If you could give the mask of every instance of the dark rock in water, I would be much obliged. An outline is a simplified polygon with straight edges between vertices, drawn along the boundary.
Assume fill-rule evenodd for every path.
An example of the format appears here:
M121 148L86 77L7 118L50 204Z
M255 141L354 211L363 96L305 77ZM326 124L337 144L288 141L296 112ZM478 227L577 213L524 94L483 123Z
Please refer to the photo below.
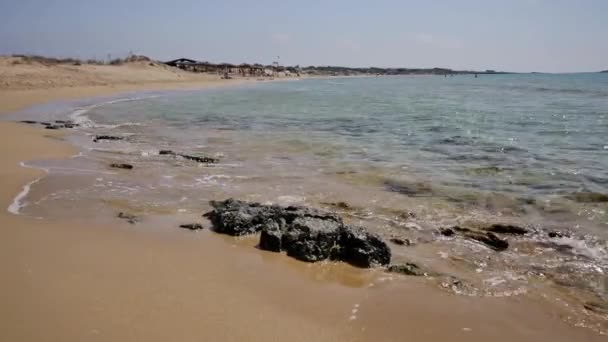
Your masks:
M62 128L62 126L56 125L49 125L45 127L45 129L49 129L56 130Z
M290 256L302 261L313 262L329 259L344 261L360 267L369 267L375 265L387 265L390 261L390 249L379 237L366 231L361 228L344 225L341 219L336 215L309 208L292 206L284 207L249 203L232 199L220 202L212 201L211 205L215 209L203 215L210 219L216 232L235 236L254 233L261 231L259 246L260 249L278 252L284 250Z
M160 150L158 155L163 155L178 156L188 160L190 160L201 163L218 163L220 159L211 157L205 156L197 156L179 153L177 153L171 150Z
M54 120L55 123L60 124L69 124L73 123L71 121L61 120Z
M432 194L432 188L428 184L420 182L416 183L412 183L395 180L389 179L384 181L384 185L387 190L391 192L394 192L409 196L427 196Z
M608 315L608 303L590 302L588 302L584 304L584 308L589 311L591 311L598 314L604 315Z
M280 227L275 221L270 222L262 228L260 237L259 246L260 249L269 251L278 252L282 251L282 232Z
M362 228L358 227L354 227L343 225L338 245L343 249L338 259L359 267L370 267L380 265L386 265L390 263L391 255L391 251L384 241L377 235L366 231Z
M63 127L70 129L77 127L79 127L79 125L78 124L70 123L66 123L62 125L64 126Z
M501 234L518 235L524 235L528 233L528 230L522 227L517 226L513 225L503 224L494 224L484 229L485 230L489 232L497 233Z
M46 126L50 126L52 124L48 122L39 122L39 124Z
M502 251L508 249L509 245L508 241L501 239L494 234L490 232L484 233L476 232L470 231L472 232L467 232L462 235L468 238L481 242L493 249L497 251Z
M501 239L493 233L488 231L480 231L474 230L464 227L456 226L452 228L447 228L440 230L441 234L445 236L452 236L458 234L464 237L480 242L497 251L501 251L506 250L509 246L508 241Z
M338 202L323 202L322 204L329 206L335 207L341 209L351 209L350 205L349 205L345 202L342 201Z
M110 167L114 168L130 170L133 169L133 165L124 163L114 163L110 164Z
M556 231L551 231L549 232L548 233L548 237L553 238L557 238L570 237L570 234L566 232Z
M567 197L577 202L584 203L603 203L608 202L608 195L600 193L594 192L576 192Z
M139 217L135 216L135 215L123 212L120 212L117 216L117 217L125 220L131 224L135 224L139 222L140 221Z
M34 124L38 124L38 121L28 120L22 120L18 122L21 122L19 123Z
M183 154L176 154L179 156L185 159L194 161L200 163L218 163L219 159L211 157L203 156L195 156Z
M124 137L107 135L96 135L93 139L94 142L97 142L101 140L109 140L111 141L124 140Z
M193 224L183 224L178 227L191 230L201 230L205 228L200 224L196 223L191 223Z
M409 246L411 245L411 241L409 239L391 238L390 241L391 242L398 245L405 245Z
M390 265L386 268L387 272L403 274L403 275L414 276L424 276L428 273L424 271L419 267L419 266L413 263L407 263L403 264L398 264Z
M447 236L449 237L455 235L455 233L453 229L449 228L445 228L440 230L441 235Z

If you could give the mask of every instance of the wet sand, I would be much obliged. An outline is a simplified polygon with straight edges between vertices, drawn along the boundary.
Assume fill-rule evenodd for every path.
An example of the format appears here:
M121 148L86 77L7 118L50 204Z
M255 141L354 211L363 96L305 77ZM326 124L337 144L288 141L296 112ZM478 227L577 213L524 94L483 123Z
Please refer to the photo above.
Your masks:
M235 240L206 231L199 233L178 230L169 232L156 228L163 223L151 221L135 226L118 223L114 225L96 223L84 218L62 222L15 216L3 209L0 213L0 255L2 274L0 281L0 339L10 341L128 341L137 340L160 341L241 340L338 341L432 341L448 339L455 341L542 341L603 341L606 337L566 323L560 312L529 296L502 298L479 298L454 295L428 285L424 279L391 277L379 271L360 270L341 264L306 264L253 248L256 239ZM22 160L66 157L77 152L63 141L60 133L13 123L0 122L0 152L3 158L0 173L0 205L7 208L25 184L43 175L41 171L19 167ZM0 92L1 113L5 113L48 101L137 90L198 87L223 83L178 82L164 84L148 83L96 87L13 90Z

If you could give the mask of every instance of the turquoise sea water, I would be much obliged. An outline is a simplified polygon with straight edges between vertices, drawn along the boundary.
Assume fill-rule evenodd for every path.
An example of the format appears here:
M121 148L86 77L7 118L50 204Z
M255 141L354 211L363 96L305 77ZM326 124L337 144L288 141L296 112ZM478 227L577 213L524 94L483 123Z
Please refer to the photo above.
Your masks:
M473 295L516 295L541 288L544 294L556 288L576 291L575 297L581 300L608 300L608 202L581 200L576 194L585 193L608 194L608 74L535 75L494 75L442 77L426 76L314 79L280 82L265 82L229 88L146 94L78 104L74 107L43 111L48 119L71 117L84 125L70 139L83 148L82 154L67 161L42 161L30 163L48 169L50 175L34 185L23 212L38 216L72 216L77 205L80 215L115 217L117 211L132 211L144 217L167 216L199 220L209 201L233 197L252 201L306 205L339 211L347 220L367 227L386 237L408 238L413 244L406 248L393 246L394 261L414 261L437 271L452 274L472 285L463 291ZM515 223L531 229L526 237L509 237L510 249L500 254L466 240L442 238L437 229L453 225L498 223ZM219 164L206 165L157 153L164 149L190 154L219 157ZM91 135L108 134L126 138L122 141L92 142ZM128 173L109 168L109 163L128 162L136 167ZM563 238L549 238L550 231L564 232ZM579 304L574 315L584 314Z
M98 108L87 114L97 122L112 123L153 121L187 133L194 144L205 136L197 136L196 131L213 129L238 132L248 139L255 139L312 149L319 157L346 164L358 163L381 168L406 170L408 174L433 183L530 196L561 194L584 190L608 193L608 76L604 74L575 74L571 75L509 75L473 77L461 76L447 78L434 76L315 80L262 84L234 89L197 92L130 102L122 102Z

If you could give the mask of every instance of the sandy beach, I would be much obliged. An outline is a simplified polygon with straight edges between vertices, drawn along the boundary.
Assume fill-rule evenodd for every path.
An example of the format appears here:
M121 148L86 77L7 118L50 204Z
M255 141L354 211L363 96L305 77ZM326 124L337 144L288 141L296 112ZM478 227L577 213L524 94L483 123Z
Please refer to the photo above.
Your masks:
M43 171L22 167L19 162L37 159L62 159L77 153L77 149L63 141L63 133L12 122L0 122L0 207L0 251L2 275L0 281L0 339L8 341L206 341L435 341L439 340L466 341L604 341L606 336L567 323L564 312L541 304L540 300L526 296L507 298L476 298L454 295L429 286L422 279L414 278L407 282L386 282L381 270L361 270L342 264L305 264L282 255L255 250L256 239L236 239L217 235L207 230L198 234L187 231L162 232L126 224L105 225L83 217L64 222L13 215L6 210L26 185L44 175ZM195 75L163 66L138 63L115 66L50 66L15 63L15 58L0 58L0 114L12 113L41 103L149 90L182 89L229 86L254 81L245 79L222 80L216 75Z

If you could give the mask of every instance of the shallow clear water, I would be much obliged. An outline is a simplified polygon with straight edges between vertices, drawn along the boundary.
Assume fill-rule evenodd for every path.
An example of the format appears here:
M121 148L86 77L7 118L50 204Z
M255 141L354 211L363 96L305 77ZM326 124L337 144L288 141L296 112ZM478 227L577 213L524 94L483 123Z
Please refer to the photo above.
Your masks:
M575 74L571 75L514 75L441 77L431 76L321 79L256 84L227 89L141 94L134 98L95 104L78 102L79 110L46 110L43 116L58 118L68 115L86 125L69 139L83 147L83 154L67 161L36 161L29 164L49 169L50 176L33 185L24 212L40 216L71 216L78 205L80 214L113 217L117 211L129 211L145 216L172 215L192 219L208 208L207 201L231 197L284 204L303 204L337 210L352 222L366 226L386 237L409 238L414 244L407 248L392 246L396 261L413 261L466 280L473 285L459 292L502 296L525 293L539 287L546 293L545 281L560 285L559 291L577 290L576 298L608 300L608 204L574 201L573 193L587 191L608 194L608 74ZM525 238L510 238L511 249L500 254L466 240L445 239L437 234L438 228L457 224L513 222L530 228L532 232ZM221 158L219 164L207 165L157 153L162 149ZM124 141L92 142L91 135L108 134L125 137ZM136 166L131 172L108 168L111 162L127 162ZM547 230L569 231L570 238L547 239ZM331 204L346 201L348 208Z

